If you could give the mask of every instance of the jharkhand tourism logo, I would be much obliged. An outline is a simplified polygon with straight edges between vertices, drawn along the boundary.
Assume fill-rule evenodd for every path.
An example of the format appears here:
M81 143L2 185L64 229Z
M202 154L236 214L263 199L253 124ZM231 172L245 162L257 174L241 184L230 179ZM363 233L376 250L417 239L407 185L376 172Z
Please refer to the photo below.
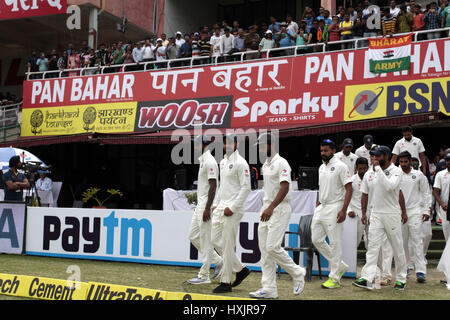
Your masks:
M350 119L354 118L358 115L362 116L366 116L371 114L378 108L379 98L384 91L384 87L379 87L373 91L369 90L365 90L357 94L353 102L353 107L349 113L348 118Z
M84 111L83 116L83 120L84 124L83 129L87 131L85 132L91 132L94 130L95 126L90 127L95 121L97 117L97 112L95 108L93 107L89 107Z
M36 110L32 112L30 119L30 123L32 128L31 131L34 135L40 134L42 133L42 129L40 130L37 129L42 126L44 120L44 116L41 110Z

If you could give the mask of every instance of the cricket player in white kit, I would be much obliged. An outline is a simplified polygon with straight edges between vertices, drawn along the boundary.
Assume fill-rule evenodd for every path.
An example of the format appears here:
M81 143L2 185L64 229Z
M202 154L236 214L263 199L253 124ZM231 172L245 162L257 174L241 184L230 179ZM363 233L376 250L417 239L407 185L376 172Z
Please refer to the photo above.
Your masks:
M335 156L336 148L333 141L327 139L322 142L320 149L323 162L319 169L319 198L318 204L315 210L311 226L312 237L312 241L314 245L323 256L329 261L330 267L329 279L322 284L322 288L331 289L339 288L342 275L345 273L349 266L341 260L342 252L342 238L343 226L347 213L347 209L351 200L352 194L351 176L348 167ZM328 235L329 244L325 241Z
M346 164L352 176L355 174L355 169L356 159L359 157L355 155L355 154L351 152L353 148L353 140L349 138L347 138L343 140L342 151L336 153L335 156L336 157L340 160Z
M436 200L439 204L439 209L438 214L442 221L442 225L444 236L447 243L450 235L450 223L447 219L448 204L450 195L450 153L447 153L444 157L446 164L447 168L437 173L435 178L433 194Z
M404 290L406 281L406 273L407 265L403 246L402 229L402 222L406 224L407 218L403 195L402 195L400 188L402 173L401 169L395 166L389 159L391 152L389 148L385 146L381 146L375 150L376 160L373 165L373 169L375 173L373 184L373 193L372 210L369 222L366 214L367 208L362 203L362 220L363 224L369 224L369 241L368 250L366 254L366 263L361 272L361 278L353 283L356 286L368 289L372 289L371 284L375 276L378 257L383 238L386 235L393 249L396 271L396 283L394 288L397 290ZM362 190L362 192L367 194L368 190Z
M289 255L281 246L282 241L289 224L291 213L291 204L290 206L291 194L290 186L291 180L291 169L287 161L276 152L276 137L271 134L262 134L258 139L257 145L259 145L260 154L267 158L262 168L262 173L264 180L264 193L263 204L258 231L259 247L261 252L262 288L256 291L250 293L250 297L262 299L267 298L278 298L276 279L276 266L277 264L285 270L293 279L293 293L296 295L300 294L304 289L305 284L304 277L306 273L305 269L295 264Z
M218 276L222 266L222 259L214 250L211 239L211 206L214 200L218 183L219 173L218 165L207 146L211 143L211 138L202 135L194 138L194 148L203 153L199 158L199 165L197 195L197 205L193 215L189 234L189 238L191 242L201 254L203 259L203 263L197 277L187 281L192 284L206 284L210 283L209 270L212 262L216 265L213 279Z
M361 157L356 160L356 169L357 173L352 176L352 198L347 211L349 218L357 218L357 247L358 247L365 233L365 241L368 235L365 231L366 231L366 227L361 220L362 216L361 203L361 198L362 194L361 191L361 187L363 180L364 176L368 170L369 166L369 161L365 158ZM366 250L367 248L367 240L366 242Z
M411 156L419 159L420 163L419 167L422 166L422 171L425 176L426 174L426 168L425 149L423 143L420 138L414 137L412 128L409 126L402 128L403 138L396 142L392 151L392 157L391 162L396 164L399 154L404 151L408 151L411 155Z
M366 158L369 162L370 164L370 150L375 146L373 143L373 136L371 135L365 135L363 139L364 144L355 151L355 155L359 158L360 157Z
M244 204L251 190L250 183L250 175L248 163L239 153L237 149L238 145L237 136L231 134L223 137L225 154L224 158L220 163L220 187L216 198L217 206L213 211L212 226L212 241L215 248L222 257L223 263L221 274L221 284L213 290L213 293L220 293L231 292L233 287L238 285L249 275L250 270L241 263L235 252L236 238L240 222L244 214ZM236 280L231 284L232 273L236 272Z
M426 262L423 249L422 230L422 221L429 221L429 208L430 198L428 182L423 173L411 167L411 154L407 151L398 154L399 163L403 173L401 180L400 187L404 197L408 221L404 224L402 229L405 254L407 263L412 259L417 278L417 282L421 283L425 283L426 267ZM409 252L409 244L411 244L412 252Z

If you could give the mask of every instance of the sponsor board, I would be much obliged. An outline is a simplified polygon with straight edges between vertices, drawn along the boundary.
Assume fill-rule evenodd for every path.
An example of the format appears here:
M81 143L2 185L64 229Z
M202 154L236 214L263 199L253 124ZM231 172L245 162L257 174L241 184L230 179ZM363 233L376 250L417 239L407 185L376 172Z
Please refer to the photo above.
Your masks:
M66 13L67 5L67 0L32 0L28 1L22 0L5 0L0 2L0 20L9 19L13 19L29 17L59 14L62 14Z
M19 297L47 300L156 300L252 300L250 299L189 293L177 292L170 292L159 290L127 286L91 282L87 283L56 279L21 275L5 274L0 274L0 294Z
M59 108L45 108L23 109L23 118L30 121L22 121L22 134L29 136L38 136L63 135L87 133L97 132L112 133L118 133L133 132L135 124L136 112L136 102L124 102L118 103L74 106L67 108L63 107Z
M72 281L38 277L20 275L0 274L0 293L6 295L47 300L85 300L88 284L86 283Z
M346 87L346 100L345 121L353 121L377 118L390 117L431 112L440 112L446 115L450 115L450 77L445 78L429 79L410 81L386 83L377 83L368 85L350 86Z
M450 77L450 39L441 39L411 44L410 70L378 74L371 72L368 50L357 50L263 60L254 62L248 61L242 63L181 69L96 75L56 79L32 80L24 82L23 123L29 126L22 129L22 136L44 136L45 129L30 130L31 110L44 108L76 112L82 106L89 106L125 103L135 103L134 127L121 128L122 132L148 131L182 129L193 129L195 124L201 124L205 127L238 128L303 127L344 122L348 117L348 108L354 107L355 96L348 97L347 92L357 86L367 86L377 83L379 87L385 87L390 83L420 82ZM96 122L94 132L115 132L108 127L101 127ZM65 134L62 130L57 134Z
M17 254L22 254L24 247L23 245L24 241L25 221L26 207L26 203L16 203L0 202L0 253Z
M169 211L125 210L29 207L28 211L26 241L26 254L42 256L70 258L133 262L164 265L187 266L200 267L202 263L202 256L189 241L189 227L191 223L193 211ZM247 212L241 220L237 236L236 253L241 262L253 270L261 271L261 254L258 243L258 229L260 214ZM356 277L356 220L348 219L344 222L343 253L343 259L350 267L345 276L350 277ZM297 231L301 214L292 214L288 231ZM298 237L294 235L286 236L286 245L290 247L298 246ZM324 275L329 272L329 265L327 259L321 258L321 267ZM306 267L306 257L302 253L299 258L299 264ZM314 260L313 273L317 274L318 266Z

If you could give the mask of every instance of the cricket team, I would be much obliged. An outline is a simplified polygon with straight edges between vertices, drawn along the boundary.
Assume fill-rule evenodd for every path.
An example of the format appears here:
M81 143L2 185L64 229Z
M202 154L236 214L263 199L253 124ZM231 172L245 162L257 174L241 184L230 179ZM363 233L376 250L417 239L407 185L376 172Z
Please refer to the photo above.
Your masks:
M449 229L448 205L450 177L450 152L445 154L446 169L437 174L432 192L425 174L418 170L424 161L424 147L419 138L412 136L412 129L408 126L402 130L404 138L398 141L392 152L388 146L376 146L371 135L364 136L364 144L352 154L353 140L346 138L342 144L342 152L336 153L336 144L328 139L321 142L320 149L322 164L319 169L319 188L317 204L311 224L312 242L316 248L329 263L330 271L327 281L321 284L324 289L339 289L341 279L349 267L342 259L343 223L347 217L357 220L357 246L364 239L366 250L366 262L361 271L360 278L352 283L357 287L372 290L374 281L378 279L382 285L388 285L392 282L391 267L393 258L395 265L395 290L404 290L408 276L413 268L418 283L426 282L426 261L425 256L431 236L430 214L434 194L447 241ZM249 165L238 152L238 137L232 133L223 136L224 159L218 164L208 148L212 141L210 137L202 135L194 138L194 146L200 155L198 179L197 204L191 223L189 237L191 242L198 250L203 258L202 265L196 277L187 281L191 284L210 284L210 267L214 264L212 279L220 277L220 284L212 291L217 294L230 292L250 275L250 269L242 264L235 252L237 232L244 213L244 204L251 190ZM304 291L306 270L294 262L282 245L291 215L291 168L287 160L279 156L276 136L270 133L262 133L256 143L260 152L266 159L262 167L264 197L258 229L258 242L261 255L261 288L249 293L249 297L261 299L278 299L276 279L277 265L285 270L292 278L292 291L295 296ZM441 266L448 250L447 245L438 269L445 272ZM398 159L399 166L394 165Z

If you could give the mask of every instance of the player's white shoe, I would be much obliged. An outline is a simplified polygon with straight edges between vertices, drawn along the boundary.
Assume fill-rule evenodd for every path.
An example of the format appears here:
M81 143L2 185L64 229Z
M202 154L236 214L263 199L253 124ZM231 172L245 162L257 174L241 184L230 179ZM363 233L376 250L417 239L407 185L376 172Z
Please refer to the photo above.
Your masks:
M262 289L259 289L259 290L252 292L248 293L251 298L262 299L274 299L278 298L278 295L275 293L269 292Z
M219 276L223 266L223 262L220 263L216 265L215 266L214 271L214 275L213 273L212 279L215 279Z
M299 280L294 281L293 288L293 293L294 295L298 295L304 291L305 287L305 283L304 278Z
M209 278L205 278L195 277L195 278L188 280L188 283L196 285L205 284L210 284L211 282Z

